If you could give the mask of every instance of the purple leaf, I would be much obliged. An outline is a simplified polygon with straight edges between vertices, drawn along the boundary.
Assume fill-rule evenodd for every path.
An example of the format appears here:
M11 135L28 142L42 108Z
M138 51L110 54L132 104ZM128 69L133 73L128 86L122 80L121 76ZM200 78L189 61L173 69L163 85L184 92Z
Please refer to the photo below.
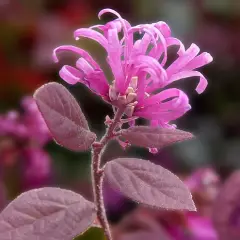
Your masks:
M133 127L128 128L130 129L123 130L121 136L132 144L135 145L143 147L156 148L162 148L168 146L177 142L179 142L193 138L193 136L191 133L176 129L170 129L153 127L143 126L137 126Z
M96 217L95 208L94 204L88 201L78 194L71 191L58 188L46 187L48 188L43 188L29 191L22 194L9 204L3 211L0 216L0 240L70 240L90 227Z
M105 176L107 180L112 186L114 188L118 190L126 196L137 202L153 207L168 209L174 209L178 210L183 209L194 211L196 210L195 206L193 202L192 197L190 192L182 181L176 176L174 174L158 165L156 165L148 161L143 160L134 158L119 158L115 160L108 162L105 167Z
M96 139L96 135L90 131L86 120L77 102L74 98L66 88L60 84L56 83L48 83L39 88L35 93L34 97L39 108L54 139L61 145L71 150L76 151L83 151L89 149L91 145Z

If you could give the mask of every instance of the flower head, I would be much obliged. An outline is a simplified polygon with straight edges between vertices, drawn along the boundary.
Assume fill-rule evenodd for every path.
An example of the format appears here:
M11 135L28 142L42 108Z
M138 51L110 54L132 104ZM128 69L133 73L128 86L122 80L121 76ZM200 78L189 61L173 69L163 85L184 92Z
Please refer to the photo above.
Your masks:
M161 21L156 23L131 26L129 22L121 17L117 12L111 9L105 9L99 12L99 17L106 13L113 13L117 18L103 25L96 25L89 28L82 28L78 29L74 32L74 36L77 40L82 37L91 39L97 41L107 52L107 62L111 69L113 76L113 80L110 85L99 64L94 60L88 52L83 49L73 46L67 45L58 47L54 50L53 57L56 62L58 61L57 53L61 51L70 51L79 55L79 59L76 62L76 67L64 65L60 71L61 78L70 84L83 83L94 92L102 97L104 100L117 107L125 105L125 114L129 117L135 116L144 118L150 120L152 125L159 125L163 127L169 127L168 123L180 117L190 109L189 101L187 95L182 91L176 88L170 88L163 90L167 86L173 82L186 78L196 76L200 79L196 89L197 93L202 93L205 89L207 85L207 80L197 69L211 62L212 58L211 55L205 52L199 54L200 50L198 46L193 43L187 50L180 40L172 36L170 28L166 23ZM168 66L166 65L168 58L168 49L174 45L179 46L177 59ZM143 35L140 39L134 41L136 32Z

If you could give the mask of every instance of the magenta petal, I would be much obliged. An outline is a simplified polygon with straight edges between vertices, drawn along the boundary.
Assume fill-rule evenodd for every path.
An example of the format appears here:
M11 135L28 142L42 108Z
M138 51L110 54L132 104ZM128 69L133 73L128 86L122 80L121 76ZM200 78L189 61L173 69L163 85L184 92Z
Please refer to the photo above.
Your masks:
M173 74L178 72L182 69L192 60L196 57L200 50L198 46L194 44L192 44L185 52L182 56L178 57L178 59L173 62L167 69L167 73L169 76L173 75Z
M157 102L155 104L151 105L145 107L145 106L138 108L137 107L134 113L135 116L143 117L152 120L159 120L164 122L168 122L176 119L180 117L187 112L191 108L189 104L189 101L187 96L184 92L180 91L178 97L176 97L170 100L164 102ZM173 97L171 96L166 94L168 92L164 92L166 99ZM176 90L173 90L173 94L174 92ZM164 100L162 97L162 101Z
M145 73L145 77L144 80L145 82L144 84L146 85L150 83L151 82L153 82L159 89L162 85L163 79L167 78L164 76L166 75L162 76L159 76L159 73L155 71L155 70L150 67L142 65L138 66L138 71L136 72L138 76L143 73ZM149 74L150 76L150 78L147 78L146 76L147 76L146 74Z
M107 97L109 90L109 86L105 77L104 73L102 71L96 70L85 77L85 80L90 89L98 94L102 96L106 96Z
M131 53L131 57L135 57L136 55L145 54L143 48L142 50L141 44L142 40L136 40L133 46L132 52ZM147 36L150 40L150 37L146 34L144 36L146 35L146 38ZM150 44L150 41L149 42Z
M191 109L190 105L189 105L184 108L179 108L174 111L171 111L171 112L164 110L163 112L160 107L156 106L154 107L156 108L152 108L147 111L138 111L134 112L134 116L142 117L151 120L160 120L163 122L167 123L170 121L176 120L177 119L182 116L188 111Z
M167 47L173 46L174 45L179 46L179 49L177 53L179 55L183 55L185 52L185 48L183 44L179 39L171 37L167 38L166 41Z
M81 82L81 80L83 76L80 71L73 67L66 65L64 65L59 72L60 77L65 81L70 84L76 84L77 82Z
M167 59L167 47L165 38L159 29L158 29L152 24L144 24L140 25L133 27L128 31L132 32L139 31L141 34L141 32L145 32L151 36L151 40L153 41L155 48L158 48L160 44L161 48L162 50L163 48L164 57L162 61L162 65L164 65L166 63ZM144 43L148 45L144 47L147 48L149 44L150 43L146 42ZM160 40L160 42L158 43L156 42Z
M179 90L178 95L176 96L170 94L171 91L165 90L163 94L164 96L165 94L165 100L162 95L162 102L156 101L155 104L151 104L146 106L144 101L144 105L142 111L153 111L156 109L161 109L161 111L166 111L170 112L173 111L178 108L189 108L189 101L188 97L183 91ZM174 89L173 91L175 91ZM176 95L176 93L174 94ZM169 99L171 100L168 100Z
M199 56L196 57L190 62L185 66L183 70L191 70L202 67L202 66L206 65L211 62L213 61L213 57L208 53L206 52L201 53Z
M82 71L85 73L83 74L87 74L87 75L93 72L94 70L92 66L83 58L79 58L76 63L76 67Z
M145 77L146 79L146 74L147 73L143 72L138 76L137 92L137 98L138 104L141 104L143 102L145 95L146 84Z
M75 37L77 41L80 37L83 37L91 39L97 42L106 49L107 49L107 39L100 33L92 29L86 28L79 28L81 29L77 29L74 33L74 37Z
M166 39L166 46L168 47L175 46L173 45L179 46L178 54L179 56L184 54L183 53L185 52L185 48L181 41L179 39L171 37L167 38ZM149 56L153 57L157 59L160 59L161 55L165 52L164 51L162 44L158 44L157 48L153 48L149 53Z
M154 71L158 77L158 82L164 81L167 77L166 72L156 59L153 58L149 56L140 55L133 59L132 58L132 63L136 65L139 69L145 69L143 70L151 69L152 71L149 71L149 73L153 71Z
M162 47L164 55L163 59L161 63L161 65L165 65L165 64L167 60L167 47L165 38L162 34L161 31L160 31L156 28L153 29L156 31L154 31L156 34L160 41L160 43L159 43Z
M171 30L169 26L165 22L161 21L158 22L153 25L160 31L161 31L161 32L165 38L170 37L171 35Z
M108 50L108 61L113 73L115 80L116 83L116 87L119 92L124 93L123 91L124 89L124 84L125 78L124 73L122 68L121 55L121 46L118 38L118 34L116 29L110 29L108 32L108 47L107 52Z
M119 20L122 24L122 25L124 36L123 38L125 39L124 55L125 59L128 59L130 53L133 45L133 36L132 34L128 34L128 28L129 30L131 26L129 22L122 18L120 14L114 10L109 8L107 8L102 10L101 10L98 15L98 16L100 19L102 15L106 13L111 13L115 15Z
M101 25L97 26L98 29L102 31L103 31L105 37L108 38L108 31L111 29L116 29L118 33L121 32L123 27L121 21L118 19L116 19L112 21L105 24L106 25Z
M112 29L116 29L118 33L122 31L123 25L122 27L122 22L118 19L116 19L112 21L107 23L108 24L104 25L103 29L107 28L105 29L107 30Z
M83 80L82 82L86 85L93 91L99 95L103 96L107 96L107 93L109 88L107 80L102 70L99 69L95 70L84 58L80 58L76 63L77 68L81 70L83 73Z
M142 105L140 106L144 106L144 107L160 103L163 101L165 101L167 99L175 97L188 96L185 93L180 90L176 88L170 88L172 89L168 89L144 99L144 101Z
M146 32L141 40L137 40L134 44L131 57L133 57L139 55L145 55L150 43L151 43L152 37L147 33Z
M184 115L190 108L184 109L179 109L179 110L175 112L161 111L162 110L158 107L156 105L154 110L153 107L151 110L147 111L137 111L132 115L148 119L149 120L157 120L161 121L165 123L167 123L170 121L176 120L178 118Z
M100 67L95 60L91 57L89 53L83 49L70 45L62 45L62 46L55 48L53 52L53 58L55 62L58 62L58 58L57 55L59 52L66 51L70 51L75 53L81 56L87 60L94 68L100 69Z
M119 19L115 19L115 20L109 22L104 25L95 25L90 27L90 29L92 29L96 28L104 32L104 35L107 39L107 31L110 29L117 29L117 30L119 33L122 29L122 24Z
M103 29L105 25L101 24L95 24L97 25L90 26L89 29L93 29L98 28L96 29L102 30Z
M101 16L106 13L111 13L115 15L116 17L121 18L122 18L120 14L114 10L109 8L105 8L107 9L102 9L98 14L98 18L101 19Z
M176 74L175 74L169 79L167 84L171 84L169 83L182 79L190 77L194 77L195 76L200 77L200 80L196 88L196 91L200 94L205 90L208 84L207 80L206 79L200 72L196 71L182 71L184 72L180 72Z
M166 64L167 60L167 46L166 41L164 37L161 33L160 31L160 34L158 34L161 44L162 44L164 56L162 61L161 64L162 65L164 66Z
M122 24L123 30L124 30L124 34L126 34L127 30L131 27L130 23L126 20L122 18L120 14L114 10L109 8L105 9L104 9L99 12L98 16L100 19L102 15L106 13L111 13L115 15L119 20Z
M140 25L132 27L130 27L132 28L128 30L128 33L132 33L139 32L141 35L143 31L144 32L145 32L144 36L149 36L151 41L153 42L155 46L157 45L157 41L156 32L158 33L160 32L156 30L158 29L153 29L155 28L151 25L147 24L142 24L144 25ZM144 37L140 40L141 41L142 41ZM148 45L150 43L149 41Z
M107 80L102 70L96 69L98 70L93 69L92 67L85 59L81 58L76 62L76 66L83 72L83 80L82 82L86 85L93 91L99 95L103 96L107 96L107 93L109 88Z

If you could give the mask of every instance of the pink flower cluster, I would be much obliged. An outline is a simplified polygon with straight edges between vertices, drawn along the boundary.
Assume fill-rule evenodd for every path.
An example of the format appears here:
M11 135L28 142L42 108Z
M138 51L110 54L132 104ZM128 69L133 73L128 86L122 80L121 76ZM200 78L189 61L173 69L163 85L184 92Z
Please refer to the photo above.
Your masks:
M110 85L100 65L93 58L88 52L83 49L70 45L66 45L58 47L54 50L53 57L56 62L58 61L57 54L62 51L70 51L76 53L79 57L75 66L64 65L60 71L61 78L70 84L82 83L109 103L117 107L124 105L126 106L125 114L129 117L141 117L150 120L152 126L173 127L168 123L184 115L191 108L188 97L182 90L175 88L166 88L169 84L182 79L192 77L198 77L199 81L196 90L199 94L203 92L207 85L207 80L197 69L211 62L213 57L208 53L204 52L199 54L200 50L198 46L193 43L187 50L180 40L172 36L170 28L166 23L161 21L156 23L131 26L129 22L121 17L117 12L111 9L105 9L99 12L99 18L106 13L112 13L118 18L103 25L96 25L89 28L83 28L77 29L74 33L75 39L84 38L88 38L98 42L105 50L107 54L106 60L112 72L113 78ZM168 51L171 46L178 46L177 59L169 64ZM136 34L143 35L140 39L135 40Z
M21 103L21 106L23 110L23 115L16 111L10 111L6 114L0 116L0 132L1 136L10 135L20 139L25 139L32 142L42 146L47 142L48 142L50 138L49 131L42 116L37 107L36 103L32 97L24 97Z
M24 189L37 186L42 183L49 177L50 171L50 158L43 148L46 143L50 141L50 136L49 131L41 115L33 98L29 97L26 97L22 100L21 105L23 112L12 111L0 116L0 147L1 151L0 154L1 160L0 164L2 169L16 164L21 160L22 172L22 184Z

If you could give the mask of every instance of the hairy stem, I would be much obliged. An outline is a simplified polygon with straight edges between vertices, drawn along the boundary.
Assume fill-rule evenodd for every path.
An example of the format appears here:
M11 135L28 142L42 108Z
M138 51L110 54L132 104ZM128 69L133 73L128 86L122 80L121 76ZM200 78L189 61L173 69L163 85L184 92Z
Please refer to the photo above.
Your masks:
M106 215L103 198L103 170L101 167L101 157L104 151L106 146L111 139L114 138L114 131L117 126L120 122L124 109L119 108L115 114L114 118L112 122L108 128L105 134L100 141L101 142L96 142L93 144L92 153L92 163L91 167L92 172L93 188L95 202L97 209L97 213L98 219L101 225L108 240L112 240L111 232L109 226Z

